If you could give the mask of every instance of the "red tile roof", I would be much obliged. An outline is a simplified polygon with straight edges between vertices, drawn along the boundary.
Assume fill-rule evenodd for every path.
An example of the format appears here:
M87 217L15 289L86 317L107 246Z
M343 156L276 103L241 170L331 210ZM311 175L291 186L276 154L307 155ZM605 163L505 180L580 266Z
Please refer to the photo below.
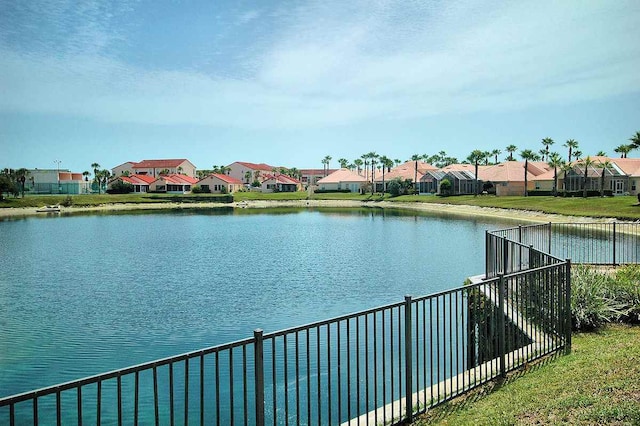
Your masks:
M293 184L297 185L301 183L301 182L296 179L286 175L281 174L277 175L268 174L262 176L262 182L275 179L278 182L286 184Z
M183 185L186 184L195 185L198 181L198 179L186 175L178 174L170 174L168 175L163 175L159 176L156 180L163 180L168 183Z
M157 179L152 176L137 174L126 176L123 175L118 177L125 182L135 185L148 185Z
M244 183L243 182L237 179L227 175L223 174L214 173L207 176L215 177L229 184L238 184L242 185Z
M301 175L323 175L325 174L325 170L323 169L301 169L299 170ZM341 169L330 169L326 170L326 172L327 177L328 175L337 171Z
M248 168L255 170L272 171L275 167L269 165L264 163L256 164L257 163L243 162L238 162L240 161L236 162L236 163Z
M161 160L143 160L137 163L133 163L133 168L176 168L180 166L183 162L189 161L186 159L165 159Z

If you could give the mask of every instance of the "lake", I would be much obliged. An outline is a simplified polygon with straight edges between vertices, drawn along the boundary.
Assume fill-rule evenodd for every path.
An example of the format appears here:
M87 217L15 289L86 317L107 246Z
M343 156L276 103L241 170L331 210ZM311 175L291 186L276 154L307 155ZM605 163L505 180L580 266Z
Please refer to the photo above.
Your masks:
M36 217L0 222L0 349L0 397L188 351L249 337L255 328L274 331L402 300L405 295L419 296L462 285L466 277L484 272L484 231L514 224L474 218L460 219L396 210L367 209L277 210L223 209L219 210L55 217Z

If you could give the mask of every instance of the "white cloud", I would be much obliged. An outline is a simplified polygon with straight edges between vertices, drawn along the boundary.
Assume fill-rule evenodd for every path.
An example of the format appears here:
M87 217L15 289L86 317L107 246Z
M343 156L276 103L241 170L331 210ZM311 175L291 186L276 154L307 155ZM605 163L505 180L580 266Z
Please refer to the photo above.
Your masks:
M196 71L148 70L124 63L101 52L110 41L94 7L79 14L88 17L87 24L78 28L82 48L36 54L11 50L0 51L0 110L78 115L107 121L169 124L190 123L216 126L263 127L287 127L328 126L384 117L409 117L482 110L495 111L605 97L640 90L640 35L636 23L640 17L640 11L635 2L559 2L518 2L508 5L485 3L450 3L440 10L425 2L406 7L404 2L356 3L320 3L274 13L282 27L274 28L268 47L245 58L255 73L246 79L221 78ZM247 11L238 21L247 23L262 16L256 11Z

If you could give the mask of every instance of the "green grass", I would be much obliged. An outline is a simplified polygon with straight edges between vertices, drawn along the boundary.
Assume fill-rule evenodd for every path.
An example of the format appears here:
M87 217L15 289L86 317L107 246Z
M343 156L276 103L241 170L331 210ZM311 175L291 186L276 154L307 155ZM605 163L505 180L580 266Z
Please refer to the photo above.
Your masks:
M193 202L215 202L219 201L220 196L215 194L201 194L195 195L189 194L185 195L163 194L90 194L86 195L71 195L73 206L94 206L104 204L139 203ZM26 195L25 198L16 198L10 197L0 201L0 208L33 207L39 207L44 205L61 204L68 195Z
M537 196L533 197L511 196L498 197L494 196L465 196L449 197L417 196L413 195L393 198L392 201L413 202L430 202L460 205L471 205L485 207L493 207L511 209L529 210L555 214L597 217L614 217L622 219L640 219L640 208L636 197L630 196L577 198L567 197Z
M609 326L596 333L574 334L572 354L548 359L538 364L529 366L524 370L510 374L503 383L493 382L476 391L437 407L415 421L416 426L436 424L476 425L549 424L566 424L589 425L605 424L640 425L640 326L616 325Z
M312 194L310 199L325 200L350 200L368 202L384 201L415 203L439 203L537 211L571 216L608 217L631 220L640 219L640 209L637 198L631 196L576 198L541 196L532 197L510 196L506 197L486 196L468 196L442 197L419 195L392 197L388 194L383 197L379 194L327 193L329 194ZM101 195L72 195L73 204L82 206L112 203L137 203L178 202L216 202L216 194L180 195L149 194ZM65 196L27 196L23 199L10 197L0 203L0 207L37 207L46 204L61 203ZM235 201L256 200L273 200L278 201L307 199L308 192L262 194L257 192L240 192L233 194Z

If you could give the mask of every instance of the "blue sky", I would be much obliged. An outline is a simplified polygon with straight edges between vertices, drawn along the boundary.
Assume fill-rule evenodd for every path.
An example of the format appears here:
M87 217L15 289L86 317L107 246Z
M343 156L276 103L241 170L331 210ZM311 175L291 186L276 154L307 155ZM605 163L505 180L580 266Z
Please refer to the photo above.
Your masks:
M552 150L565 154L564 141L576 138L584 155L603 150L614 156L613 150L640 129L640 1L622 1L392 1L132 1L0 0L0 167L55 168L54 160L62 160L61 167L79 171L88 170L94 161L109 169L123 162L157 158L189 158L199 169L243 160L300 168L321 168L324 155L352 160L369 151L404 160L415 154L432 154L442 150L463 160L473 149L490 150L513 144L522 149L540 150L545 136L555 140Z

